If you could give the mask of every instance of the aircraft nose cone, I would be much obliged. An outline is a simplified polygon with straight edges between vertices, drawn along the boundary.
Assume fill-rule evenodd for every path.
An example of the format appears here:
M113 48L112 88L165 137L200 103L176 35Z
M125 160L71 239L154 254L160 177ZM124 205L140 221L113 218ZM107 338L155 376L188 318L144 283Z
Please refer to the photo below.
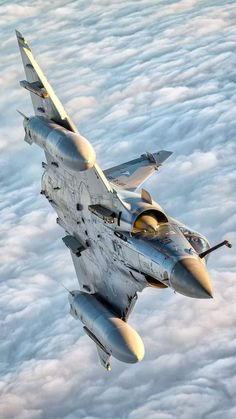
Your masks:
M124 362L129 363L135 363L142 360L144 356L144 352L145 352L143 343L140 337L136 331L127 324L124 326L113 330L109 335L109 341L112 345L112 354L118 359Z
M187 296L195 298L212 298L213 291L210 279L207 271L201 261L194 258L184 258L176 263L171 273L170 281L174 289L178 292Z

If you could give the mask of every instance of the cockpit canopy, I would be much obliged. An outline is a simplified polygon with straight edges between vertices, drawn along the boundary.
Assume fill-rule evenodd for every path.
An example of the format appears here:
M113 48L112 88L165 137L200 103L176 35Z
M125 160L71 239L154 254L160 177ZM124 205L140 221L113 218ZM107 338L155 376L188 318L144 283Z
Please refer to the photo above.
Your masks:
M184 225L179 224L178 226L180 230L189 242L191 245L196 251L199 254L206 251L206 250L210 248L210 245L208 241L204 236L197 232L193 230L191 230L187 227ZM207 255L206 258L207 260Z

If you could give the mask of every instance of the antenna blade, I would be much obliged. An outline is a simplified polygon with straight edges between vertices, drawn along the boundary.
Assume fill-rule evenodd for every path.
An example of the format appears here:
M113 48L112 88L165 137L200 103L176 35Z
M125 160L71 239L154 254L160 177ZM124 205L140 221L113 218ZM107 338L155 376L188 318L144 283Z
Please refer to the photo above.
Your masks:
M19 110L17 109L16 111L25 119L27 120L30 119Z

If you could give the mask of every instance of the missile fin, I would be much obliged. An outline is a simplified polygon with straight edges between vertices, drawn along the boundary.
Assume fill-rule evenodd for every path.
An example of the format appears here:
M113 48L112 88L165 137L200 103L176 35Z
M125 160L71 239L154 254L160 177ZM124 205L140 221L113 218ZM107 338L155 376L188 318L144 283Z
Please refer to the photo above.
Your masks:
M111 367L111 355L104 351L100 346L96 345L97 346L97 350L100 362L107 370L108 371L110 372L112 368Z
M92 332L85 326L83 328L86 333L96 344L97 349L98 353L99 359L101 363L107 370L107 371L111 371L111 355L106 349Z

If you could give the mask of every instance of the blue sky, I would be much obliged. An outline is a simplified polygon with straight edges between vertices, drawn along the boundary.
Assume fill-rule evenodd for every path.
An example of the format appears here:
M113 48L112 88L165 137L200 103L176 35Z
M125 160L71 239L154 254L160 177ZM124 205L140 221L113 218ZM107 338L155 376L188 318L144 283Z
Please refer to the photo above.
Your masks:
M14 32L15 28L21 31L29 41L35 56L82 135L89 139L96 149L98 161L102 168L134 158L146 151L171 150L175 152L159 173L152 177L145 185L157 202L172 215L206 235L213 245L224 238L235 241L236 162L235 157L236 100L235 85L236 6L234 1L197 1L111 0L58 2L29 1L1 2L0 11L1 50L0 71L1 100L0 105L0 304L1 309L0 384L1 417L5 419L83 418L160 419L236 418L236 315L235 250L222 249L209 257L209 268L215 291L214 300L193 300L171 292L147 289L141 295L129 322L142 336L146 350L145 360L136 365L127 365L114 360L112 373L108 374L98 363L96 349L82 331L82 325L69 316L67 294L54 280L60 281L73 290L77 283L69 253L61 241L63 232L56 223L56 214L39 193L43 153L35 146L30 147L25 143L21 117L16 113L16 109L32 115L32 108L28 93L19 87L18 81L25 78Z

